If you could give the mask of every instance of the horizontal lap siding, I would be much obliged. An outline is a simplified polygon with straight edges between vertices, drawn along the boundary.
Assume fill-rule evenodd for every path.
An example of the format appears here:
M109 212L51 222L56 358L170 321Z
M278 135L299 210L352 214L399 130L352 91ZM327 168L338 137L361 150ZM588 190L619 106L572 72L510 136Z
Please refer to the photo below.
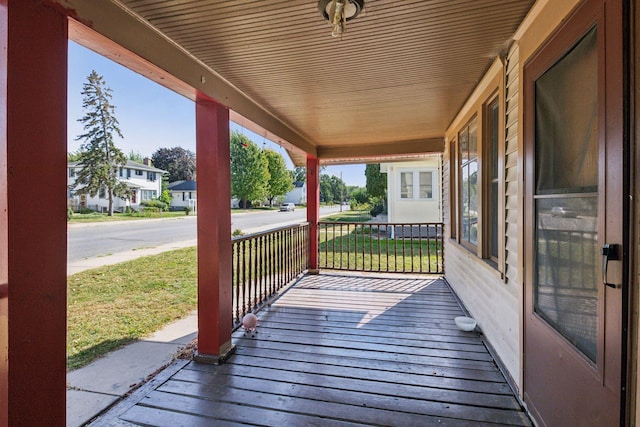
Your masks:
M520 316L518 266L518 197L518 104L519 100L518 87L518 48L513 47L508 57L506 70L505 141L504 163L505 189L505 237L505 275L502 279L498 271L451 239L445 239L445 275L472 315L477 319L484 334L499 356L515 383L520 384ZM450 154L446 146L443 171L446 184L444 188L445 220L449 227L449 191L450 177L449 164Z

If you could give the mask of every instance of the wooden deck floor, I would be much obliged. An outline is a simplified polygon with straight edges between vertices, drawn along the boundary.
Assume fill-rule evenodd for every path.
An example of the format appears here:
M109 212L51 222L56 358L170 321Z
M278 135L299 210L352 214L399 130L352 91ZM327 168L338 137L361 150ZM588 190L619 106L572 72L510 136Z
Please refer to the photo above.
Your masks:
M321 275L305 277L269 308L259 314L261 324L256 338L244 337L240 331L233 336L238 351L226 364L218 366L184 362L176 364L149 385L97 421L96 425L193 426L261 425L276 426L341 426L370 425L416 426L445 425L531 425L477 333L458 331L453 318L464 314L446 283L434 277L416 279Z

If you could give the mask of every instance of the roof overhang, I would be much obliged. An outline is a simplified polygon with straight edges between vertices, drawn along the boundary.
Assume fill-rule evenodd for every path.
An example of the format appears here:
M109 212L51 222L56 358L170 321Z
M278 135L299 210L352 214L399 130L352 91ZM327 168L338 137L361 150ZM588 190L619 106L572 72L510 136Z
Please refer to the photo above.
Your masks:
M230 120L284 146L296 164L304 164L308 155L319 158L322 163L343 162L380 157L414 155L441 150L445 131L491 63L509 44L518 26L532 5L533 0L490 0L412 1L366 0L364 11L347 25L347 31L341 39L331 38L330 28L318 12L316 1L248 0L221 1L207 0L180 1L132 0L51 0L71 16L70 38L191 99L210 98L230 108Z

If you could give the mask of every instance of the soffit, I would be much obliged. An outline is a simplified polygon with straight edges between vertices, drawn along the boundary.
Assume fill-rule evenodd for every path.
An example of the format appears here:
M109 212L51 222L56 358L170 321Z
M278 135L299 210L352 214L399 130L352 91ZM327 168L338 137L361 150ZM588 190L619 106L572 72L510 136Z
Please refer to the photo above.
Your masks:
M349 24L342 39L330 37L331 27L319 16L316 0L120 0L116 3L148 24L226 81L318 150L320 159L376 156L382 152L390 154L388 149L375 151L374 146L396 147L398 153L416 152L417 141L443 138L446 129L495 57L508 46L510 39L532 4L532 0L404 0L365 0L365 10ZM336 156L334 149L342 149Z

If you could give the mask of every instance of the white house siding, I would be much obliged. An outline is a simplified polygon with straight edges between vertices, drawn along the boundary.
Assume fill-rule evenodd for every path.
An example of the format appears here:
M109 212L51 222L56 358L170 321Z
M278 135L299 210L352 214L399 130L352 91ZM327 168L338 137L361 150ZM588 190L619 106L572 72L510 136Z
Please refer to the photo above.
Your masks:
M162 175L166 171L135 162L128 161L126 166L122 170L118 172L118 178L129 185L134 194L130 200L126 200L116 197L114 199L114 210L123 210L128 206L137 209L142 201L159 197L162 190ZM94 197L87 195L82 196L78 195L74 195L70 197L70 205L77 209L83 207L94 210L101 211L108 209L108 197L102 198L98 195ZM69 162L67 170L68 186L72 186L75 182L77 174L80 168L77 162ZM74 169L74 176L70 176L69 169ZM136 170L142 172L142 175L136 174ZM152 176L147 173L153 174L153 179L148 179Z
M305 181L301 186L296 186L290 191L285 195L284 203L293 203L297 205L306 204L307 198L306 190L307 186Z
M441 156L433 156L419 161L389 163L381 164L381 172L386 172L387 176L388 210L388 218L389 222L398 223L411 223L442 222L441 199L441 189L442 185L441 174ZM400 172L409 172L418 173L416 172L429 171L433 173L432 178L432 189L433 197L430 199L421 199L417 198L409 199L402 199L400 195ZM414 184L414 195L417 195L418 189Z
M517 92L506 93L505 81L517 87L518 83L517 75L504 76L505 71L513 70L517 73L517 54L512 49L511 66L504 66L497 60L480 83L448 131L443 161L443 209L446 233L444 262L445 276L474 318L500 359L516 386L520 386L521 376L521 293L517 272L518 267L517 222L518 195L517 150L517 107L518 99ZM479 121L483 105L498 88L503 98L500 111L505 115L505 150L498 155L503 159L504 194L504 214L499 216L504 235L498 237L505 239L504 251L496 264L483 259L450 237L450 216L451 172L450 157L451 141L456 138L458 132L474 115L478 115Z

